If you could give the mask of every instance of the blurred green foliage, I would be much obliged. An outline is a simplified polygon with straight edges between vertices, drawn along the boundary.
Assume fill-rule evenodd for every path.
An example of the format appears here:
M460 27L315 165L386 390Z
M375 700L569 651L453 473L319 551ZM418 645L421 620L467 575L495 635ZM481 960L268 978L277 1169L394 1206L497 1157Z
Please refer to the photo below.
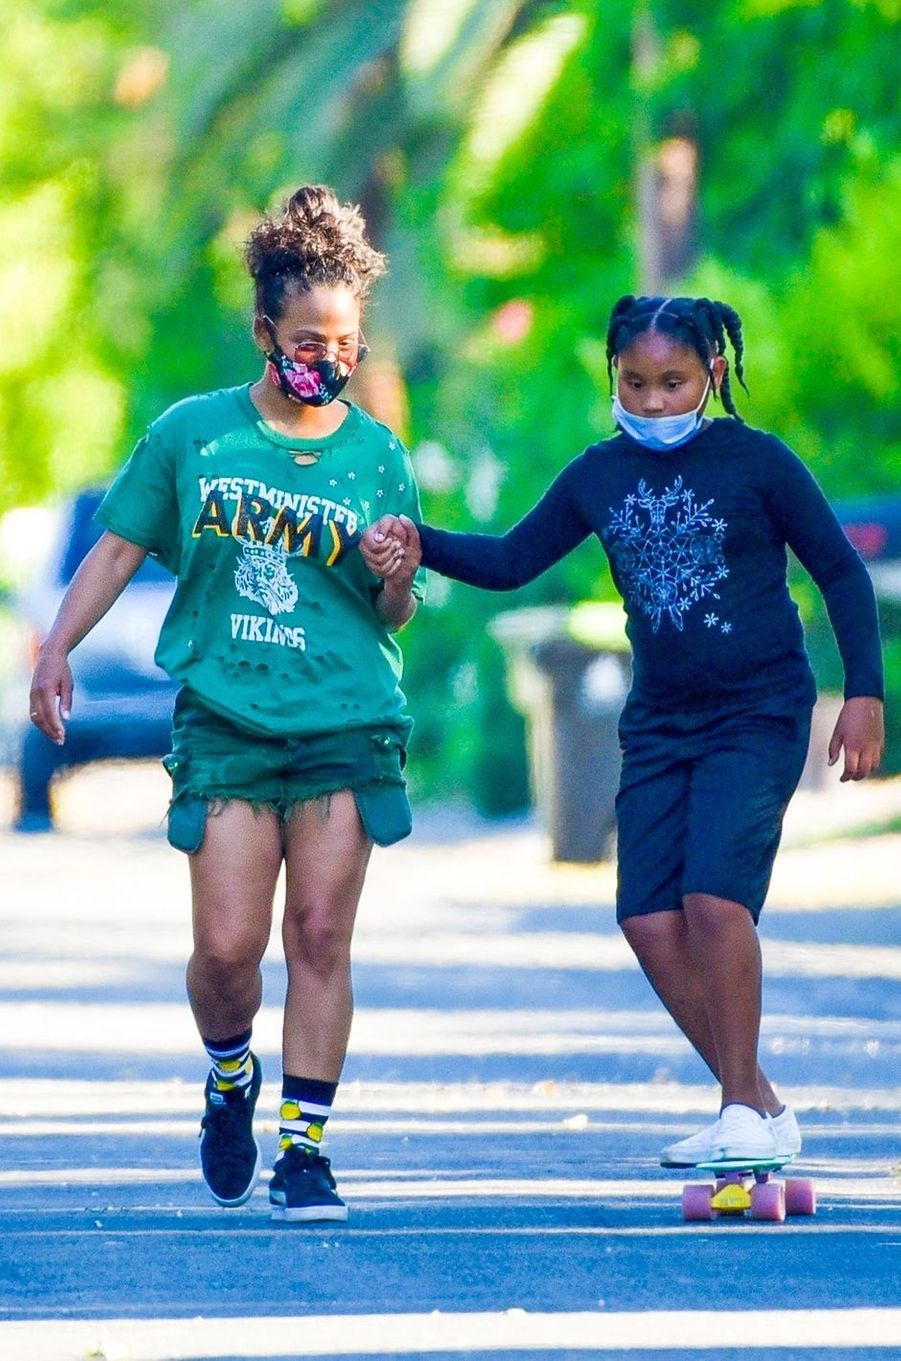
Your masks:
M896 0L429 0L196 0L162 8L145 0L7 0L0 21L5 70L0 95L0 507L27 504L111 472L150 418L183 395L253 377L259 361L249 339L249 289L241 272L241 244L257 214L304 180L324 181L360 203L393 268L374 299L366 330L378 353L399 365L408 386L409 424L429 518L443 525L501 530L526 511L566 461L611 429L602 343L609 309L619 293L641 290L638 167L670 138L688 139L700 165L690 248L668 292L703 292L732 302L745 320L750 397L738 402L749 422L776 431L808 460L830 496L898 489L896 410L898 255L891 235L901 207L897 113ZM513 599L441 583L405 638L407 689L417 721L414 784L420 797L470 793L485 812L511 811L527 797L521 720L504 701L501 657L484 623L510 605L611 597L612 589L598 545L587 545ZM901 658L895 638L888 647L896 714L901 707Z

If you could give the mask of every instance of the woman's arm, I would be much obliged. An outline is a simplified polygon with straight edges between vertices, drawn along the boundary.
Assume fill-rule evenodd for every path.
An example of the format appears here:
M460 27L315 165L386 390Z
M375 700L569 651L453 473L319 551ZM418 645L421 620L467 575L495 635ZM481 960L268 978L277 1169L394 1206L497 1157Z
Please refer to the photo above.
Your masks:
M375 598L375 607L378 617L390 631L395 632L403 628L415 615L418 602L411 589L413 578L418 567L418 563L411 570L385 575L383 587Z
M70 652L91 630L114 603L147 556L147 550L107 530L79 566L64 596L52 626L40 649L30 691L30 717L37 727L60 746L65 741L64 721L70 716L72 699L72 677L67 658Z

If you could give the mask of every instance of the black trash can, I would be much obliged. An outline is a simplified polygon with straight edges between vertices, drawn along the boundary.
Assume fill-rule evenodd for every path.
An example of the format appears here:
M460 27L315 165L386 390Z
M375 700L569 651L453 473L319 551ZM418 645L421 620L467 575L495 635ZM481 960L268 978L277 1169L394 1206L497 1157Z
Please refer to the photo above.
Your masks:
M616 725L630 684L630 660L619 611L615 607L614 628L606 614L605 642L585 641L585 633L576 627L581 611L606 607L575 607L571 610L551 608L507 612L493 621L491 633L503 646L508 666L508 690L512 703L526 716L529 744L530 774L535 806L550 838L553 860L593 864L610 856L615 828L615 798L622 763Z

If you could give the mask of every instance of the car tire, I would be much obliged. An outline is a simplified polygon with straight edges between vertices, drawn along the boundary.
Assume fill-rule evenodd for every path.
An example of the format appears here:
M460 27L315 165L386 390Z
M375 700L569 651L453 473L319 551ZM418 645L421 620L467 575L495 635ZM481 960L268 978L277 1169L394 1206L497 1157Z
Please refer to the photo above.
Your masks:
M50 784L58 764L58 750L55 744L36 728L30 727L24 734L17 770L17 810L13 826L15 831L32 833L53 830L53 818L50 797Z

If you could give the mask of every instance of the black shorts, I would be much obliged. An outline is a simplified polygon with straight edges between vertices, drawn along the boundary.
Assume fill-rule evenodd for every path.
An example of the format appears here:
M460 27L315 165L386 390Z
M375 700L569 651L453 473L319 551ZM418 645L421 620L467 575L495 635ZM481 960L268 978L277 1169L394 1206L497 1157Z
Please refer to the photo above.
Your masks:
M757 922L767 892L786 809L801 776L809 745L810 707L806 706L784 713L661 715L621 723L623 766L617 804L618 843L617 920L679 908L686 893L704 893L744 904Z

